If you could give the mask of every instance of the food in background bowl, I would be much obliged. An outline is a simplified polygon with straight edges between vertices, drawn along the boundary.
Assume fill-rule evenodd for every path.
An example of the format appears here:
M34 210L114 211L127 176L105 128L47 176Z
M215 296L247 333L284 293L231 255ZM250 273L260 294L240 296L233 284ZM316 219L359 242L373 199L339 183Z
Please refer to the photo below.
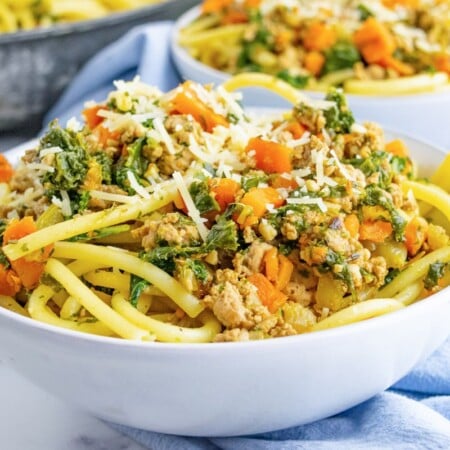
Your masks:
M7 0L0 3L0 32L4 32L8 33L23 30L29 30L38 27L47 27L54 24L68 22L101 18L113 12L134 9L164 1L162 0L80 0L76 1L72 0L23 0L21 1Z
M46 28L39 28L11 33L0 33L0 59L2 63L0 74L0 131L22 129L22 134L33 135L43 127L42 120L44 115L56 101L81 67L94 55L106 46L114 42L135 26L163 20L173 20L189 8L196 4L197 0L167 0L137 9L118 12L98 19L56 24ZM74 2L78 6L82 2Z
M448 221L450 217L450 197L442 188L418 181L415 164L402 140L385 142L382 129L374 123L357 124L341 91L333 90L321 101L311 101L289 85L270 76L248 75L247 81L272 88L295 104L291 111L266 117L248 115L238 103L239 96L226 91L243 82L241 76L214 90L189 81L165 94L138 81L119 83L103 104L90 104L84 112L85 126L72 120L65 129L54 122L34 150L28 151L14 171L5 160L2 167L2 258L0 286L2 305L46 323L73 330L128 339L170 342L209 342L256 340L300 334L356 322L397 310L437 292L450 283ZM447 189L448 158L432 180ZM428 209L421 213L417 201L426 201Z
M313 89L325 89L332 85L343 85L345 92L360 94L393 95L436 91L447 85L450 71L450 5L447 1L435 0L410 1L394 0L313 1L227 0L205 0L200 10L191 16L193 20L180 30L179 42L194 58L212 68L231 74L249 71L259 71L278 76L298 88Z

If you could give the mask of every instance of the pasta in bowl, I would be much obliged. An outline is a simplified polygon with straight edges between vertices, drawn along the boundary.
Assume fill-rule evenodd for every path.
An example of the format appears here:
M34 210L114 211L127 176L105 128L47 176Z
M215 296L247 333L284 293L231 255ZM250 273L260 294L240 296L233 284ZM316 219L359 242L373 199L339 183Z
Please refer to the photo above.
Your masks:
M135 9L154 4L164 0L84 0L80 1L66 0L24 0L20 1L6 0L0 6L0 33L9 33L43 27L48 27L56 24L76 21L97 19L116 12Z
M400 0L334 1L312 2L299 0L277 2L260 0L238 1L205 0L179 31L178 41L194 58L215 69L231 74L252 71L259 71L277 76L298 88L325 90L331 86L343 85L345 91L349 93L372 95L398 95L438 90L447 84L450 71L450 37L448 32L450 13L448 2L437 0L406 1Z
M177 68L184 78L203 83L221 83L234 74L256 71L275 75L317 98L331 86L343 87L354 112L359 116L405 130L411 129L417 135L429 138L438 136L440 146L450 146L450 138L445 119L449 112L450 92L448 78L449 45L448 40L448 2L431 1L407 2L391 2L386 6L381 0L344 2L340 1L310 2L306 1L274 2L268 0L259 2L204 2L202 7L193 8L178 19L172 38L172 51ZM245 104L253 106L287 106L274 96L256 89L247 89L244 96ZM319 66L312 73L307 67L309 59ZM227 16L241 19L239 23L227 23ZM408 65L408 72L396 70L403 64ZM400 63L398 68L388 66L393 61ZM420 118L426 116L430 120L424 121ZM385 40L390 44L383 47Z
M216 90L189 82L166 94L137 81L118 84L105 103L87 105L84 126L73 120L64 129L55 123L15 169L2 162L2 200L3 230L0 324L1 356L37 385L107 420L156 431L189 435L232 435L266 431L311 421L335 413L364 400L394 383L447 337L450 306L446 293L449 254L447 233L448 201L445 161L431 179L440 187L419 181L415 160L426 176L434 172L430 157L443 159L439 151L412 139L390 136L385 143L379 126L355 123L341 93L333 91L325 101L313 102L279 81L274 88L296 104L291 111L251 115L240 108L236 96L221 86ZM275 369L283 374L283 383L274 383L266 374ZM418 201L431 202L436 210L425 204L419 212ZM334 396L322 396L330 388Z

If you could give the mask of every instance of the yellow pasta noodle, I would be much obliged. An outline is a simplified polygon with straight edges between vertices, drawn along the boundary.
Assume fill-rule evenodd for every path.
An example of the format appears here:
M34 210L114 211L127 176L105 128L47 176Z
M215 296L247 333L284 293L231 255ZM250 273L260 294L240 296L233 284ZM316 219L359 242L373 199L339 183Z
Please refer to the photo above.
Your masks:
M324 330L341 326L357 322L398 310L404 307L402 303L394 299L382 298L377 299L372 299L356 304L350 306L317 323L317 324L311 327L311 331L315 331Z
M107 323L110 328L117 334L128 339L139 340L151 340L151 335L145 331L135 326L116 313L83 284L74 274L61 263L55 259L51 258L47 263L45 271L62 285L68 293L78 300L92 315L102 322Z
M114 267L139 276L145 279L157 287L168 296L192 317L196 317L204 308L197 298L188 292L182 285L156 266L142 260L121 250L112 248L103 248L90 244L86 244L63 242L58 242L55 246L54 256L66 258L94 259L102 264L107 263Z
M28 0L3 0L0 4L0 32L13 32L21 30L28 30L38 27L45 27L55 23L68 22L101 18L113 12L139 8L159 2L164 0L42 0L38 1Z
M7 309L24 316L27 317L29 316L28 312L18 303L17 303L15 299L10 296L0 295L0 306Z
M110 328L98 321L92 323L86 322L77 322L60 318L49 309L46 305L53 293L53 289L51 287L44 285L40 285L31 295L28 304L28 312L32 318L45 323L63 328L86 333L107 336L113 336L115 335Z
M125 317L131 322L140 327L149 331L155 335L158 341L165 342L181 342L185 343L206 342L213 340L214 336L220 332L221 326L217 319L210 313L205 312L199 315L199 320L203 322L202 326L198 328L192 328L182 327L163 322L141 313L130 305L121 294L115 294L112 299L112 305L114 309Z
M198 15L180 29L178 35L178 43L196 60L225 74L234 75L254 71L272 75L287 81L294 87L311 90L324 90L331 86L339 86L350 94L388 96L441 92L448 89L450 71L448 62L450 37L447 31L449 25L450 3L436 0L403 3L400 9L397 3L386 4L383 0L372 0L367 7L368 15L362 13L360 1L354 0L346 1L322 0L319 7L315 1L281 2L244 2L240 0L232 0L225 2L211 2L204 0ZM415 18L427 15L429 21L425 24ZM378 40L384 42L384 46L378 45Z
M405 286L409 286L419 279L423 278L426 274L429 268L430 264L437 262L450 262L450 247L443 247L428 254L417 260L412 263L405 269L389 284L378 292L379 295L383 297L390 297L399 293Z

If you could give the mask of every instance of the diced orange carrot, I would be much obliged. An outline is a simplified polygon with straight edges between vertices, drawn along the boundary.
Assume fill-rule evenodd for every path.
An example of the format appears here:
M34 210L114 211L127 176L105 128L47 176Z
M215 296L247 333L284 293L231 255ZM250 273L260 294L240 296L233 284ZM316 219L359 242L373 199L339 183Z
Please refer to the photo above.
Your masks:
M290 172L292 169L292 165L291 161L293 150L285 145L255 137L255 138L250 139L246 147L246 152L254 152L254 156L256 163L256 168L262 170L267 173L279 173Z
M36 231L37 229L34 219L30 216L26 216L20 220L14 219L9 223L4 232L3 239L3 244L5 245L11 241L15 241L19 239Z
M268 307L268 308L271 313L275 313L286 301L288 297L277 289L274 286L264 275L259 273L255 273L248 277L248 281L254 285L257 289L258 295L262 304Z
M190 114L202 127L205 131L210 132L217 126L220 125L228 127L229 123L224 116L222 116L216 113L207 105L202 102L198 97L193 86L193 81L187 81L182 84L172 101L173 107L171 113L174 114L183 114L187 115Z
M295 179L291 176L290 175L285 177L284 174L274 174L270 176L269 182L270 186L276 189L280 188L293 190L294 189L298 187L298 184Z
M285 128L285 130L290 132L292 135L294 139L298 139L302 137L303 135L307 130L307 129L304 125L299 122L295 120L290 120Z
M261 0L245 0L244 3L245 7L250 8L256 8L261 4Z
M321 22L316 21L311 24L307 29L305 34L303 38L303 45L307 51L323 51L328 49L334 45L337 40L337 36L335 31L329 26Z
M245 218L243 222L239 222L239 224L242 229L246 227L255 225L258 221L267 211L268 204L278 207L283 205L285 201L278 192L277 190L271 187L266 187L262 188L253 188L244 195L239 202L252 208L252 214ZM238 219L234 217L236 221Z
M303 64L306 70L314 76L318 76L320 74L325 63L325 56L321 53L317 51L311 51L306 54L303 61Z
M222 16L220 21L222 25L234 24L243 23L247 23L249 20L248 15L245 11L238 9L230 9Z
M14 270L8 269L4 266L0 264L0 295L13 296L20 290L21 286L21 282Z
M187 214L188 211L185 203L181 195L178 193L176 197L174 198L173 202L176 208L180 209L181 210Z
M284 199L280 195L276 189L269 187L264 187L262 188L253 188L243 196L240 202L253 208L253 213L256 217L260 218L266 213L267 209L267 205L270 204L276 207L282 206L284 203Z
M294 266L292 262L285 256L280 253L278 257L279 261L279 269L275 286L280 292L286 287L290 280L292 275Z
M12 269L16 272L22 283L25 288L30 289L34 288L37 285L44 270L45 261L48 259L53 248L53 245L49 245L42 249L12 261L10 261ZM29 216L27 216L19 220L14 219L9 223L5 230L3 238L3 246L12 241L15 241L38 230L33 218Z
M359 229L360 240L368 240L377 243L382 243L391 235L393 230L391 222L380 220L371 221L373 220L367 220L362 222Z
M366 62L370 64L379 63L391 57L392 54L396 46L393 36L385 25L372 17L369 17L355 33L354 32L353 39L355 44L361 53Z
M385 148L386 151L396 156L404 157L408 157L409 153L409 151L407 147L403 141L399 139L397 139L386 143Z
M105 110L108 108L104 105L95 105L95 106L88 108L84 109L82 113L82 115L84 118L88 127L92 130L101 123L103 122L104 118L98 115L99 110Z
M233 3L233 0L204 0L201 7L202 11L203 14L215 13L219 12L225 8Z
M263 258L263 262L266 275L268 280L275 283L277 280L279 269L278 251L275 247L271 247L270 249L266 251Z
M399 75L404 76L410 76L414 74L414 68L409 64L403 62L398 59L393 57L394 56L389 56L379 62L380 65L387 68L390 68L396 71Z
M358 237L360 223L358 218L356 214L350 214L345 217L344 221L344 225L346 229L349 233L351 237L356 238Z
M0 154L0 182L9 182L13 175L14 171L12 166L7 159L3 154Z
M108 147L109 142L112 141L117 141L120 136L120 132L118 131L112 131L107 128L101 124L98 124L93 131L93 133L97 135L99 145L104 148Z
M392 9L396 7L397 6L403 6L407 7L416 8L419 6L420 2L419 0L382 0L383 5L387 7Z
M440 54L435 57L434 62L435 68L439 71L448 73L450 76L450 55L446 54Z
M415 217L410 220L406 226L405 231L405 244L409 255L412 256L416 255L424 243L427 236L427 232L428 226L426 220L420 217Z
M232 179L226 178L217 178L210 180L209 185L215 199L219 205L222 213L229 204L235 201L236 195L240 188L239 183Z

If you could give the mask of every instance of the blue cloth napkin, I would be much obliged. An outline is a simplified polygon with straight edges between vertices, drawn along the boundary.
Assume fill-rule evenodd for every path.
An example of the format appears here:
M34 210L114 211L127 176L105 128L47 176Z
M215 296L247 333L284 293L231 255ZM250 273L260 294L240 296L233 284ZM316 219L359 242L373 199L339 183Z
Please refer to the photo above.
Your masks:
M117 425L112 426L149 448L155 450L206 450L219 449L240 450L249 449L272 450L303 449L325 450L354 449L450 449L450 338L436 353L388 391L378 395L362 404L336 416L307 425L259 435L227 438L193 438L173 436L133 429ZM117 79L131 79L138 73L143 81L156 85L164 91L174 88L180 81L169 56L169 41L171 26L168 22L136 28L95 56L81 71L59 101L46 117L47 122L56 117L64 124L67 119L78 115L87 99L102 100L112 88L112 82Z

